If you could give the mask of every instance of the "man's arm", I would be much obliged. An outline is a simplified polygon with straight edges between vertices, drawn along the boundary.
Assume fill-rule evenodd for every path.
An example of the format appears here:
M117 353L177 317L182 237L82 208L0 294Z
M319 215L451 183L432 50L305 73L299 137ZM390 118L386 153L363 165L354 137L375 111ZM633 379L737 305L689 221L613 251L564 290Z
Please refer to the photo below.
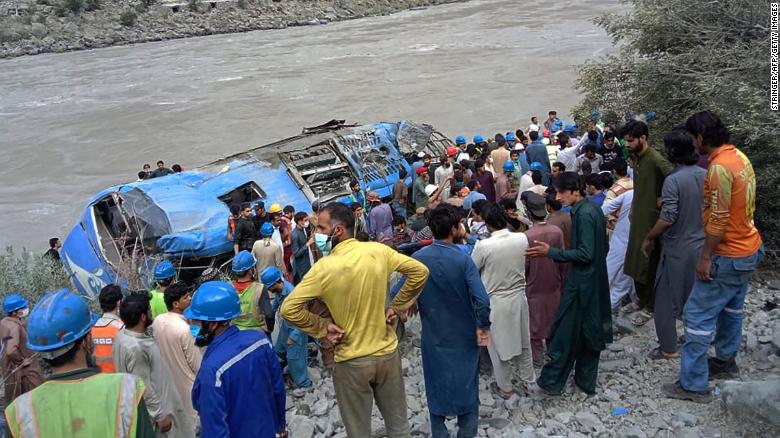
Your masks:
M474 310L477 322L477 327L484 330L489 330L491 325L490 320L490 300L480 276L478 268L471 259L466 259L466 279L468 291L472 300L472 306Z
M135 438L156 438L156 432L154 428L154 423L149 414L148 408L143 398L142 398L137 408L136 417L137 417Z
M679 214L679 196L680 194L679 187L674 179L666 179L662 187L661 208L659 218L645 237L645 241L655 241L676 222Z
M15 368L24 361L20 346L21 330L17 324L9 324L9 334L2 340L2 344L3 355L7 358L8 364Z
M292 245L293 253L293 257L297 258L303 256L307 250L305 234L296 228L296 229L293 233Z
M152 383L151 372L151 366L147 356L140 348L136 349L128 348L123 352L126 354L116 354L123 350L114 348L114 360L117 371L129 373L141 378L145 384L145 391L143 397L153 421L160 421L167 415L163 411L160 397Z
M179 341L180 347L184 353L185 359L189 367L193 374L197 374L202 362L202 355L200 350L195 346L194 339L188 330L187 332L182 331L179 335Z
M214 372L210 370L208 379L202 379L196 378L192 392L193 406L200 416L201 430L201 437L228 437L230 436L226 410L225 397L222 386L216 387L214 379Z
M596 223L594 219L591 215L579 214L577 220L580 221L578 228L579 238L577 247L569 249L563 249L550 247L549 251L549 255L554 261L563 262L591 263L593 260L595 247L596 231Z
M309 272L301 281L283 302L280 311L280 315L291 324L306 333L318 339L324 338L327 333L328 321L312 313L307 310L307 303L312 300L318 298L322 298L323 290L320 278L323 274L321 273L324 260L315 264Z
M732 200L733 176L724 166L715 164L710 166L706 176L711 195L709 201L709 215L705 220L705 229L706 237L704 246L697 264L697 277L702 280L710 280L711 258L716 248L722 239L730 217L730 211Z
M390 306L396 314L401 315L410 307L422 291L429 274L428 268L420 262L412 258L397 252L389 247L385 247L385 251L387 255L388 268L388 272L398 272L405 275L406 279L402 288L391 302Z
M278 249L276 250L274 256L274 265L279 268L283 275L287 275L286 266L284 261L283 248L273 241L274 246Z

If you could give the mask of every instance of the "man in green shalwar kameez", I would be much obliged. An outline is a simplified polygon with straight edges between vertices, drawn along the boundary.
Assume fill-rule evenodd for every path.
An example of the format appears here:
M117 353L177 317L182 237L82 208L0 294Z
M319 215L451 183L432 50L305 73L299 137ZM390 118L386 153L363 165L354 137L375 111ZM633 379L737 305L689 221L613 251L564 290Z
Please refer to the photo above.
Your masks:
M578 175L573 172L565 172L554 180L558 201L567 206L571 206L572 222L570 249L554 248L543 242L529 242L531 247L525 254L530 257L548 256L556 262L569 262L570 266L558 311L550 333L548 345L548 362L543 368L535 386L531 388L533 395L542 396L558 395L562 393L573 367L575 384L586 393L595 394L600 352L606 348L606 344L612 342L612 328L610 298L606 264L607 244L605 217L599 207L585 198Z
M639 301L640 311L631 318L634 325L642 325L651 319L654 311L655 293L654 288L657 268L660 262L661 246L660 241L656 238L654 249L647 255L642 249L642 242L659 217L661 192L665 178L673 169L672 164L648 144L648 125L640 121L631 121L622 130L624 139L631 154L631 159L634 175L634 194L631 212L631 224L624 266L624 273L633 279Z

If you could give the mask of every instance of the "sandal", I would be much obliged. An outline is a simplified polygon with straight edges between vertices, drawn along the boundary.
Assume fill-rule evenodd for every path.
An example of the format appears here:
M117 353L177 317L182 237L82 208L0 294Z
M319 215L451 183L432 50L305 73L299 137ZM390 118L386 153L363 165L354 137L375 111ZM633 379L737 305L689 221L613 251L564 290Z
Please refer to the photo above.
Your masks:
M673 359L677 359L681 356L679 352L668 353L661 350L660 347L656 347L656 348L652 350L648 355L649 358L653 360L661 360L665 359L669 360Z
M497 382L491 382L490 387L491 392L495 395L499 397L504 400L508 400L509 399L515 394L514 391L507 393L503 391L498 387Z
M641 310L638 304L631 302L630 303L622 307L621 309L624 314L629 314Z
M652 320L654 315L643 309L631 315L630 319L632 324L637 327L645 325L648 321Z

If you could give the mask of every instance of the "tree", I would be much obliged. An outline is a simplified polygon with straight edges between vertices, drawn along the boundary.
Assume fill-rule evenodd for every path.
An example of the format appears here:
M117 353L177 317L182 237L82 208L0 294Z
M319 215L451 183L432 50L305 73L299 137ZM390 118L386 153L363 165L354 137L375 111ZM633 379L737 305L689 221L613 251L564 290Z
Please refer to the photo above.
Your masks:
M592 110L600 111L606 123L619 123L626 112L639 113L654 111L658 116L651 128L651 144L660 149L662 135L682 123L693 113L708 109L720 114L732 132L731 142L744 151L752 161L758 181L756 221L765 243L772 252L780 250L780 123L780 113L770 110L770 68L769 3L764 0L624 0L626 13L606 13L594 21L612 37L615 51L603 58L589 61L580 67L576 86L583 94L582 101L572 110L579 124L590 119Z

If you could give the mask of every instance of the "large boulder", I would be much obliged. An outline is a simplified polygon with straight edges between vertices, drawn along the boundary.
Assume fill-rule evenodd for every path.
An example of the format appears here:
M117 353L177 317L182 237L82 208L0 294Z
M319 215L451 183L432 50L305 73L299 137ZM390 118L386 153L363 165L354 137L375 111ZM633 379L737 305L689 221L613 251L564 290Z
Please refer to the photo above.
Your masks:
M747 421L758 419L769 424L780 427L780 377L774 377L763 381L751 381L747 382L733 381L726 381L721 386L721 398L728 412Z

